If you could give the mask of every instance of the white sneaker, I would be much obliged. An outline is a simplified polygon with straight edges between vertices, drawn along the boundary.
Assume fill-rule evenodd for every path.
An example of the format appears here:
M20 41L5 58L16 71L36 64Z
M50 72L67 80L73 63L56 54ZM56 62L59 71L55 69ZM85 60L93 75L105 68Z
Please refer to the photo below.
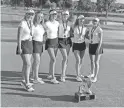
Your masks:
M47 78L48 79L52 79L52 75L48 75Z
M61 76L60 80L61 82L65 82L65 77L63 76Z
M77 76L76 79L78 82L82 82L82 78L79 76Z
M30 78L31 81L34 81L34 78Z
M44 84L45 82L41 79L43 78L39 78L35 80L34 79L33 83L37 83Z
M83 74L82 76L81 74L80 77L84 78Z
M29 92L34 92L34 88L31 86L27 87L29 86L27 84L26 90Z
M22 87L25 83L25 80L22 80L21 83ZM32 86L33 86L33 83L30 83L27 85Z
M97 81L97 77L90 77L90 79L93 83Z
M56 78L53 78L52 80L51 78L51 82L54 84L59 84L59 81L56 80Z
M21 84L24 88L26 90L29 92L33 92L34 90L33 86L32 88L32 83L27 84L23 81L22 80Z
M93 75L95 74L92 74L87 76L90 77L90 78L95 76Z

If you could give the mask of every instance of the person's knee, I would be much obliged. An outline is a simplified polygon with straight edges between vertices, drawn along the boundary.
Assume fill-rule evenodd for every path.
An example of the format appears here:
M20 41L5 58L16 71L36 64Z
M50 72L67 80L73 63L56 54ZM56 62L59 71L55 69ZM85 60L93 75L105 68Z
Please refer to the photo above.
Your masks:
M67 56L64 56L63 58L63 62L66 62L67 64L68 58L67 60Z
M94 64L94 60L91 60L91 64Z
M95 61L95 66L99 66L99 61Z
M25 67L30 68L31 66L31 62L26 62L24 63Z
M37 65L41 64L40 63L40 59L36 59L35 61L34 59L34 64Z
M76 59L76 64L80 64L81 60L80 59Z
M55 63L56 62L56 58L52 57L51 60L51 62Z

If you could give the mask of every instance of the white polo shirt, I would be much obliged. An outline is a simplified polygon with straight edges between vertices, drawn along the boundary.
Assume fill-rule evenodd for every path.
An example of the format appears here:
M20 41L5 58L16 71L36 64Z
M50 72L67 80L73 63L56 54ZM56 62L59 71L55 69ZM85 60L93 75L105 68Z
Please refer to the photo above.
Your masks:
M85 27L83 27L83 30L82 27L77 28L79 27L74 27L74 35L73 42L76 43L83 43L85 40L85 36L87 28ZM82 29L82 35L80 37L80 33L81 29ZM80 28L80 31L79 30Z
M58 21L50 22L52 21L48 21L45 23L46 27L47 37L49 39L53 39L58 37L58 32L59 22Z
M91 28L89 33L90 39L90 43L95 44L95 43L99 43L100 39L99 35L98 35L100 32L103 37L103 30L98 26L93 33L93 38L91 39L92 28Z
M70 37L70 26L68 22L67 21L67 26L66 25L66 24L63 25L63 23L60 23L59 28L59 38L66 38ZM66 29L65 33L64 31L64 27L63 26L68 27Z
M33 40L42 42L43 40L43 36L45 32L45 31L42 25L40 24L36 26L33 26L32 30L33 32Z
M23 27L22 28L21 40L24 40L22 41L27 40L28 40L32 38L31 33L30 35L30 30L26 21L27 20L22 20L20 24L19 23L19 27Z

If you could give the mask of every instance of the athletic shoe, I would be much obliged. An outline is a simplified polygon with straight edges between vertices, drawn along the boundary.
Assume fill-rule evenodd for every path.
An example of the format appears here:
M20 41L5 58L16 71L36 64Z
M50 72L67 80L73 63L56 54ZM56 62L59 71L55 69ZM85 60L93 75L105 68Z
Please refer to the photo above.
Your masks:
M21 83L22 87L25 83L25 80L22 80ZM29 83L28 85L33 86L33 83Z
M31 83L27 84L23 81L22 80L21 84L24 88L26 90L29 92L33 92L34 90L34 88L33 88Z
M87 91L88 94L92 94L92 92L89 88Z
M41 79L43 78L39 78L35 80L34 79L33 83L37 83L44 84L45 82Z
M93 83L97 81L97 77L90 77L90 79Z
M78 82L82 82L82 78L79 76L77 76L76 79Z
M65 82L65 77L63 76L61 76L60 80L61 82Z
M90 78L95 76L93 75L95 74L92 74L87 76L90 77Z
M82 76L81 74L80 77L84 78L83 74Z
M59 84L59 81L56 80L56 78L53 78L52 80L51 78L51 82L54 84Z
M52 79L52 75L48 75L47 78L48 79Z
M30 78L31 81L34 81L34 78Z

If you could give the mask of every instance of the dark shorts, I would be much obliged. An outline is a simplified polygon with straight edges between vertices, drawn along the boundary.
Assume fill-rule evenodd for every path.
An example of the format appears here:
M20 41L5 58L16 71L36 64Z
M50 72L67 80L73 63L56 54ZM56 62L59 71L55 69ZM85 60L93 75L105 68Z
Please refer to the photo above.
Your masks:
M94 44L89 44L89 54L94 55L96 55L96 51L98 47L98 43ZM103 47L101 46L99 53L100 54L104 53L103 52Z
M49 48L58 48L58 38L54 38L56 39L47 39L45 45L45 50L47 50Z
M33 52L33 46L32 41L26 40L25 41L21 41L21 44L22 54L32 54ZM16 54L19 54L17 53L18 47L17 45Z
M40 55L43 51L43 42L33 40L33 53L40 53Z
M84 42L82 43L73 43L72 51L74 52L74 50L82 51L86 49L86 43Z
M69 54L70 50L70 49L72 46L72 42L70 37L66 38L58 38L58 48L61 48L66 49L68 54Z

